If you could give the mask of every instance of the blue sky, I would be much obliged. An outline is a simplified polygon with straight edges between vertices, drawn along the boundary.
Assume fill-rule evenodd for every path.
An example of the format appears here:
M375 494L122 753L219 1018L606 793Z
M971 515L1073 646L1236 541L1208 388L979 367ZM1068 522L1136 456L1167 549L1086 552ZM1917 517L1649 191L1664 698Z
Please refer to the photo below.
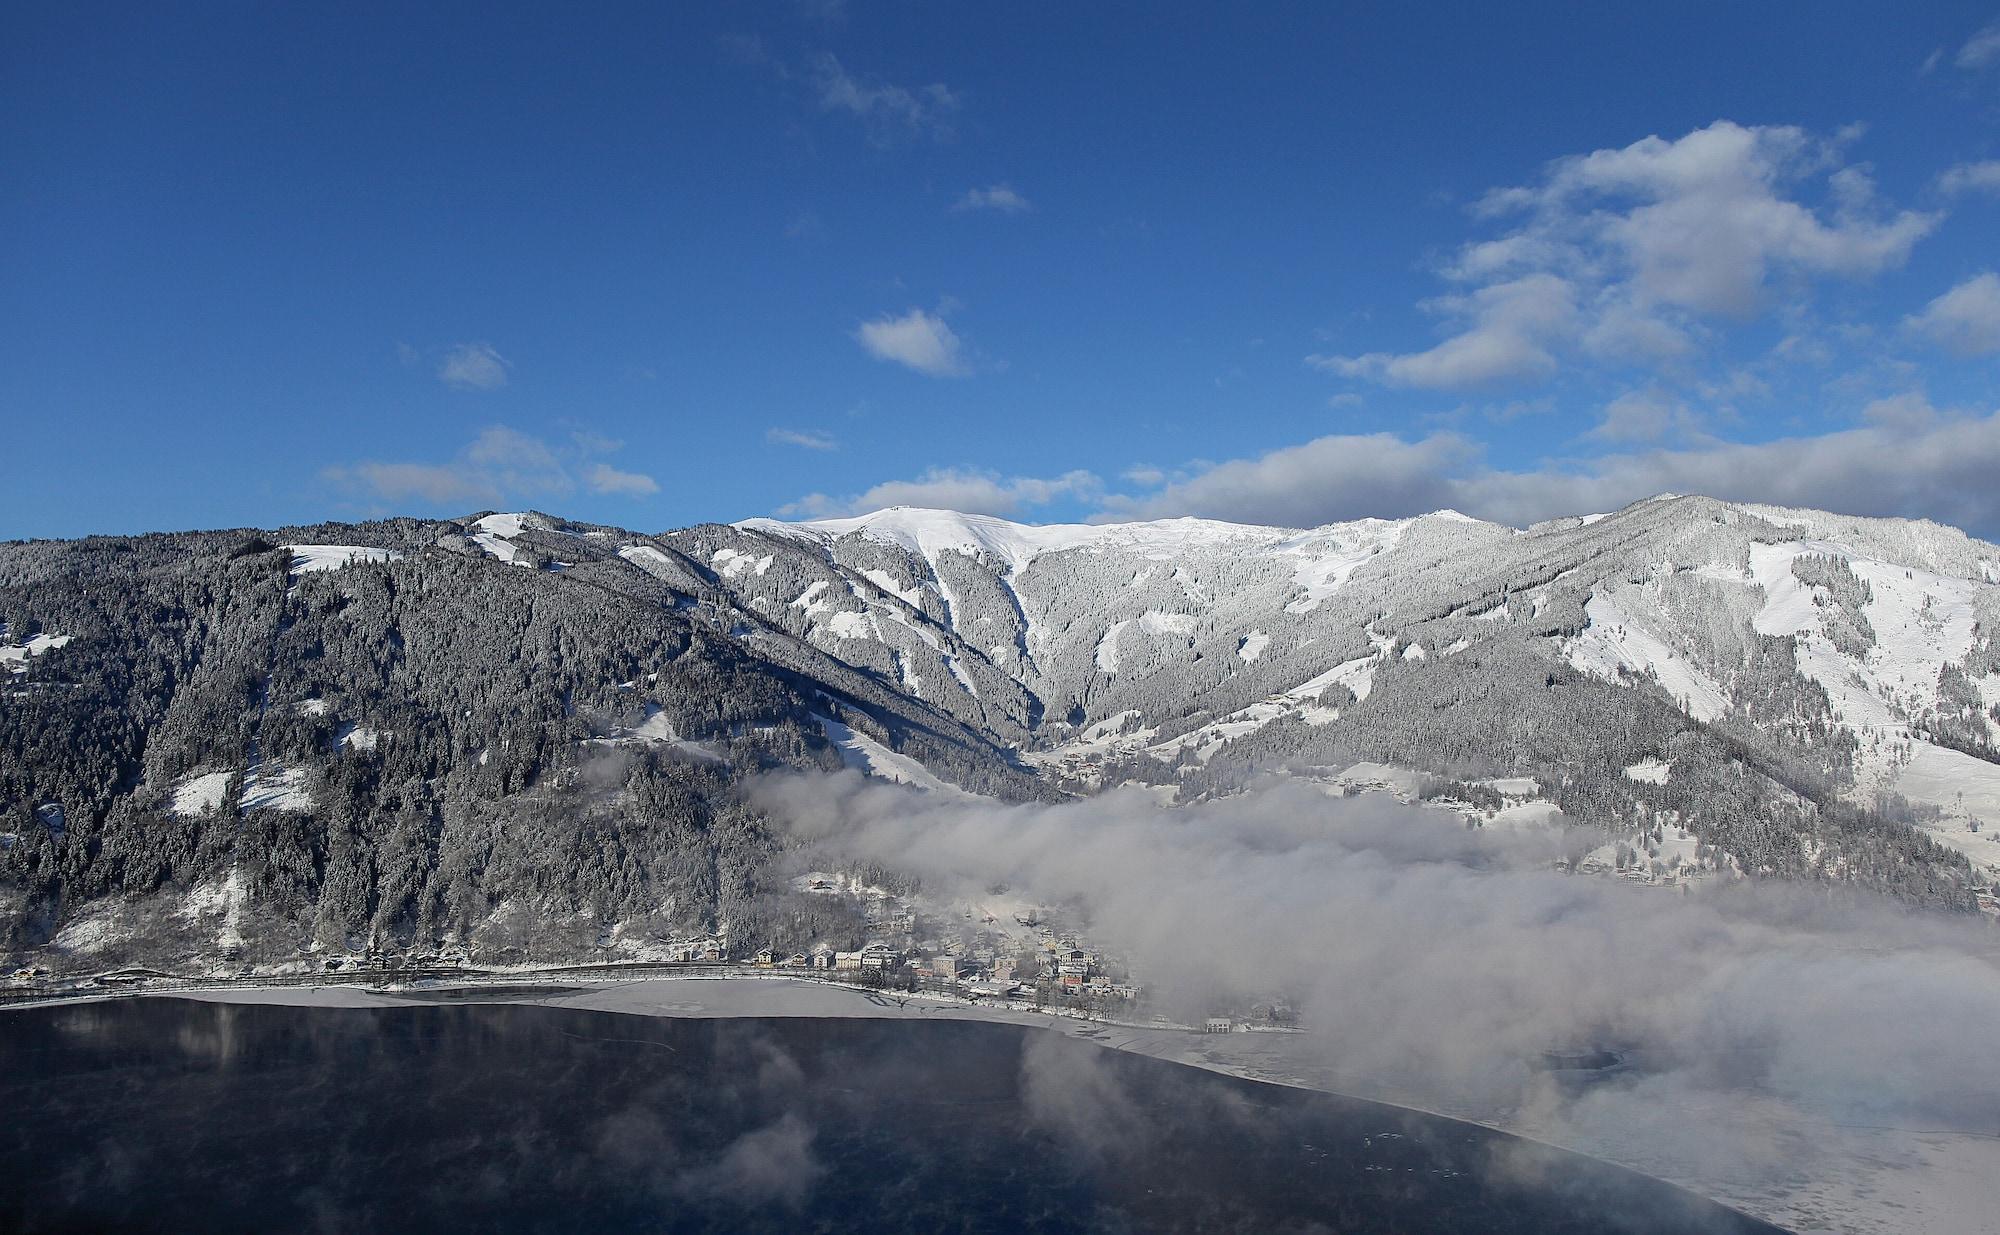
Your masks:
M45 536L529 507L644 529L765 514L837 514L894 502L958 506L1035 520L1194 515L1296 524L1451 507L1519 523L1672 490L1933 517L1999 535L2000 7L1985 5L1556 5L1238 6L814 4L699 6L12 6L0 19L0 443L0 537Z

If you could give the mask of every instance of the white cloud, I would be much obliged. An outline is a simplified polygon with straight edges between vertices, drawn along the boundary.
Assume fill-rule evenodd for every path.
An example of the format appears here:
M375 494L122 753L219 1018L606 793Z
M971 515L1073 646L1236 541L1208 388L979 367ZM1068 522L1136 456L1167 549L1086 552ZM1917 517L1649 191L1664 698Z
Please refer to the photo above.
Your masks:
M446 351L437 373L440 380L455 388L487 390L496 389L506 385L511 364L488 343L464 343L452 347Z
M391 503L419 502L434 506L499 505L504 495L481 474L459 465L364 461L353 465L325 469L325 478L341 487L360 491L377 499Z
M1599 423L1589 434L1592 438L1614 442L1654 442L1671 437L1689 437L1699 435L1703 428L1703 418L1683 402L1656 388L1648 388L1622 394L1606 406Z
M1576 306L1571 283L1555 275L1539 273L1480 288L1470 294L1439 298L1427 307L1470 320L1468 328L1425 351L1400 355L1377 352L1354 357L1314 355L1307 362L1345 377L1367 378L1391 384L1430 389L1466 388L1519 379L1549 377L1557 362L1548 349L1549 341L1572 330Z
M619 470L602 461L590 466L584 475L585 482L591 491L598 494L643 497L657 493L660 487L654 479L644 474Z
M1939 175L1938 186L1941 192L1954 196L1974 191L2000 193L2000 160L1986 160L1955 165Z
M1007 184L1001 183L985 188L975 188L967 191L953 206L954 211L989 210L1005 213L1023 213L1032 210L1032 205L1024 196Z
M892 506L934 508L1011 517L1061 499L1096 501L1102 492L1102 481L1089 471L1076 470L1051 478L1005 477L993 472L951 468L931 468L915 479L880 483L857 495L839 498L817 492L778 509L780 516L818 518L867 513Z
M1449 507L1456 496L1452 475L1478 457L1478 446L1456 433L1438 433L1411 443L1388 433L1327 436L1248 459L1223 462L1171 481L1150 495L1109 497L1104 506L1107 516L1124 519L1151 519L1194 515L1272 526L1302 527L1371 516L1393 517Z
M953 137L953 119L961 103L956 94L939 82L914 89L863 79L850 74L831 53L823 53L812 62L811 77L822 110L853 115L867 126L871 139L882 145L906 138L925 138L942 141Z
M1793 126L1749 127L1721 121L1671 141L1657 137L1555 161L1534 184L1492 190L1479 201L1474 215L1508 226L1500 235L1464 244L1440 273L1472 291L1439 297L1423 306L1462 327L1444 342L1424 351L1312 357L1311 361L1340 375L1425 388L1458 388L1551 376L1569 353L1608 363L1656 365L1682 361L1699 347L1706 318L1743 319L1765 310L1775 276L1864 278L1904 262L1914 244L1936 227L1939 215L1882 208L1865 168L1841 163L1845 134L1822 141ZM1800 200L1798 191L1823 180L1825 203L1817 207Z
M538 438L501 425L485 428L453 458L439 463L369 460L323 469L322 478L365 499L395 507L416 503L432 507L496 507L523 502L558 500L572 495L580 484L594 494L643 497L659 491L657 481L641 473L622 471L591 457L617 449L618 443L586 433L574 434L573 444L559 449Z
M913 309L900 317L886 316L863 323L854 333L854 337L874 358L894 362L933 377L965 376L970 372L962 342L942 318L920 309Z
M1966 280L1930 302L1922 312L1904 320L1906 326L1952 352L1965 356L1977 356L2000 352L2000 276L1988 271Z
M816 451L832 451L838 449L838 443L831 434L818 430L795 430L786 428L774 427L766 430L765 438L769 444L793 446Z
M2000 60L2000 20L1995 20L1971 37L1960 49L1954 58L1955 65L1962 70L1976 70Z
M1861 427L1752 444L1701 440L1680 449L1642 449L1509 471L1486 466L1479 445L1450 432L1409 440L1390 434L1333 436L1199 469L1147 493L1108 496L1101 505L1106 515L1121 518L1160 518L1190 515L1285 526L1307 526L1371 516L1399 517L1447 508L1517 526L1564 515L1610 510L1661 492L1698 493L1725 499L1814 507L1852 514L1934 518L1991 538L2000 529L2000 412L1984 416L1938 412L1916 395L1876 403ZM1675 428L1671 410L1663 427Z

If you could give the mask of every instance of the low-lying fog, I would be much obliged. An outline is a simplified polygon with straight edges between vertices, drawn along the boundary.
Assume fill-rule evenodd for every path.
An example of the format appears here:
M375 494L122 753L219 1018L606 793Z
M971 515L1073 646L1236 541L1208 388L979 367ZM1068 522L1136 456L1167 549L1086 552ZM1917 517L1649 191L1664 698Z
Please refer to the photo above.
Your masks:
M1334 799L1310 784L1275 779L1256 791L1192 807L1164 808L1137 791L1060 804L1019 806L909 791L848 775L769 778L752 790L759 804L817 851L873 860L920 877L931 894L974 898L998 883L1033 901L1086 905L1092 943L1129 957L1135 973L1171 1008L1284 996L1297 1008L1332 1073L1373 1091L1453 1111L1509 1114L1588 1142L1592 1127L1683 1143L1684 1156L1755 1156L1762 1147L1717 1125L1711 1112L1780 1106L1802 1127L1863 1125L2000 1135L2000 948L1985 922L1910 912L1890 902L1779 881L1714 882L1687 892L1559 872L1551 863L1579 840L1561 825L1530 832L1467 828L1458 816L1376 795ZM1563 1086L1528 1065L1545 1051L1597 1047L1624 1051L1632 1065L1604 1084Z

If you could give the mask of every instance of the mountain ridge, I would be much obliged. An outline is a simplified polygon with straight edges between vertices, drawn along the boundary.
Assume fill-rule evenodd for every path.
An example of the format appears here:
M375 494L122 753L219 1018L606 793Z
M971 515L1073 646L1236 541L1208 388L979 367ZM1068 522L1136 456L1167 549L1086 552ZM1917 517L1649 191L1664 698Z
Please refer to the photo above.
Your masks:
M1225 794L1272 773L1335 783L1346 766L1401 767L1485 827L1553 809L1633 850L1640 868L1819 879L1970 910L2000 867L2000 803L2000 549L1941 525L1666 496L1608 513L1511 529L1448 513L1285 530L1198 520L1037 528L987 516L903 509L835 522L702 524L649 535L535 512L0 545L0 915L14 954L157 955L174 914L203 914L202 943L277 958L300 945L439 947L446 938L535 954L589 954L662 932L753 928L798 943L831 929L772 875L784 844L737 792L742 779L775 769L841 770L1025 801L1135 784L1178 802ZM152 923L84 929L122 914Z

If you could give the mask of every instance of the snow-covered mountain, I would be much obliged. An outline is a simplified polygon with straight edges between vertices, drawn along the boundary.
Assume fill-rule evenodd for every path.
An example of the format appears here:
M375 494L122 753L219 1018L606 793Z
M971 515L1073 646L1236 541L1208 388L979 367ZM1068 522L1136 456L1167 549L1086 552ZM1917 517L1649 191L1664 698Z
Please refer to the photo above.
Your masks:
M2000 647L2000 549L1940 525L1664 496L1611 514L1560 520L1519 531L1449 513L1294 530L1185 519L1149 523L1032 527L983 516L898 508L852 519L694 528L671 535L745 605L785 631L1021 748L1030 763L1086 783L1145 774L1145 759L1186 772L1213 763L1329 762L1352 753L1389 754L1442 772L1452 760L1505 776L1520 772L1493 746L1438 733L1429 751L1385 750L1382 729L1407 727L1410 697L1444 698L1469 730L1481 699L1535 730L1566 723L1539 698L1582 675L1664 703L1679 714L1676 733L1715 728L1810 769L1827 786L1795 785L1862 804L1892 793L1938 813L1924 828L1989 868L2000 862Z
M778 844L735 792L742 776L771 767L853 768L939 792L1044 799L1131 783L1184 802L1278 773L1336 784L1373 779L1458 802L1475 822L1501 823L1558 809L1659 869L1724 870L1858 883L1926 903L1974 908L2000 867L2000 549L1940 526L1670 497L1518 531L1449 512L1293 530L1195 520L1041 527L949 512L897 509L845 520L704 525L651 535L535 514L0 545L0 916L13 954L171 937L145 925L192 915L246 953L293 956L298 934L344 946L434 947L447 937L564 956L652 934L755 923L769 938L805 942L826 927L761 873Z

